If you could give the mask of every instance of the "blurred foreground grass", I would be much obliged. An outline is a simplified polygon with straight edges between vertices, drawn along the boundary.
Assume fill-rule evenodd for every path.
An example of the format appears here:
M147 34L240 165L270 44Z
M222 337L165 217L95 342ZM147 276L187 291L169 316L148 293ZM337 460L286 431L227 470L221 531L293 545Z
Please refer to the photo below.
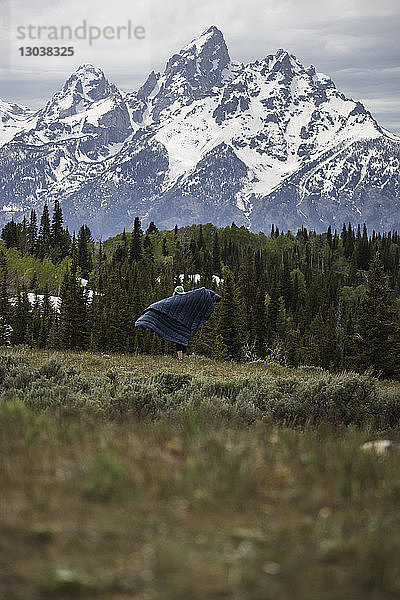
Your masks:
M377 382L370 388L360 376L344 375L327 381L342 394L357 392L360 404L365 400L368 411L375 410L374 398L391 398L391 421L358 421L364 406L352 408L350 425L321 418L289 428L285 420L291 414L290 403L308 402L317 403L334 415L328 388L318 385L329 376L317 369L288 370L256 364L238 365L192 358L182 364L169 357L100 356L83 353L3 352L0 392L1 513L0 518L0 599L91 598L154 600L192 600L230 598L237 600L382 600L400 598L400 454L395 450L382 456L360 449L362 442L382 434L400 442L394 409L399 391L397 383ZM138 400L142 391L157 408L148 415ZM279 411L264 418L269 403L280 397ZM92 411L92 405L99 406L102 388L106 409ZM235 410L212 410L224 401ZM158 407L164 402L173 404L165 414ZM116 414L110 410L114 400L120 407ZM294 384L297 377L302 382L298 391ZM135 393L135 411L129 408Z

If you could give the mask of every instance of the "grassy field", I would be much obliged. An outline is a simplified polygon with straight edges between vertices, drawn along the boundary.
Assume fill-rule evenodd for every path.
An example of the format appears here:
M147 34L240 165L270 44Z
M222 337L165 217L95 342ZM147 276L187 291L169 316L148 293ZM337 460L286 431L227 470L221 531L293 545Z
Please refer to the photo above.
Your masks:
M288 369L256 363L237 365L192 356L180 364L175 358L19 350L0 352L0 502L0 600L52 598L106 598L110 600L193 600L228 598L236 600L383 600L400 598L400 453L396 449L381 456L360 448L365 441L385 437L400 443L400 383L380 381L351 373L332 375L316 368Z

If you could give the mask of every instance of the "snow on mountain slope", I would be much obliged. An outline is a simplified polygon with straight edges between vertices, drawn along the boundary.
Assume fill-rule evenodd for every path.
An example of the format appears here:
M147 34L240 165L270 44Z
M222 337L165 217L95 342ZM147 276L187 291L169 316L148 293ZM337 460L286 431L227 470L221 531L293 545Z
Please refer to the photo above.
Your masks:
M70 228L78 227L84 220L97 236L111 235L130 225L136 213L146 222L153 220L162 227L210 221L223 226L234 221L257 230L268 230L272 222L284 229L305 225L321 229L348 219L381 229L394 224L400 188L398 167L400 138L382 129L361 103L345 97L328 76L317 72L313 66L306 67L294 56L282 49L250 64L232 63L222 33L213 25L168 60L163 74L152 72L138 91L122 92L109 82L101 70L87 64L80 66L46 105L31 121L31 126L20 130L0 148L0 204L3 208L2 222L14 214L21 216L33 207L40 209L44 201L60 200Z
M59 142L74 139L79 141L76 151L77 160L87 162L101 160L119 150L120 146L133 131L128 110L122 94L114 85L109 83L101 69L96 68L89 64L83 64L68 79L61 90L54 95L44 108L37 113L37 120L34 127L26 131L22 131L13 138L12 142L21 144L38 146L52 142Z
M280 49L276 55L235 70L235 75L223 89L184 107L175 114L171 111L156 133L156 139L165 145L170 156L170 183L174 182L182 174L193 167L209 150L223 142L231 144L238 158L250 167L255 176L254 185L248 189L248 193L263 194L271 192L285 177L294 172L307 160L330 147L346 141L352 142L359 139L371 139L381 136L382 132L372 117L360 104L345 98L325 76L317 76L313 68L306 69L292 56Z
M29 127L29 124L33 124L34 111L26 107L13 103L9 103L0 99L0 146L6 143L10 140L20 131L26 127Z

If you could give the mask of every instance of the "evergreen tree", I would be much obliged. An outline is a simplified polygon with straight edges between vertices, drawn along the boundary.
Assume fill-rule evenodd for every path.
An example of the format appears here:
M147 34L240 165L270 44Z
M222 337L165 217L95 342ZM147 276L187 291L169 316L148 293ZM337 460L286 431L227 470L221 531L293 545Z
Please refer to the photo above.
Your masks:
M36 292L34 300L32 307L30 324L29 325L29 332L27 338L27 343L32 347L38 347L38 341L39 337L41 322L41 305L39 297Z
M52 243L50 221L49 212L47 203L45 203L43 209L37 241L37 256L42 259L49 256L51 252L52 247Z
M90 229L86 225L82 225L78 233L77 250L77 265L80 267L83 278L87 279L89 278L89 274L93 267L92 251L91 246L92 239Z
M59 262L68 255L70 244L70 237L67 231L63 230L63 216L61 207L57 199L55 200L54 205L51 228L52 251L51 255L53 262Z
M53 309L51 304L49 290L46 284L43 293L43 299L41 304L40 317L40 322L38 340L38 348L46 348L48 344L49 336L52 327L53 321Z
M154 262L153 246L150 237L150 235L146 233L144 237L143 246L143 258L144 258L153 262Z
M126 233L125 228L123 230L122 239L121 243L118 244L114 252L113 257L113 263L123 263L126 259L128 256L128 245Z
M13 314L11 322L13 330L11 337L12 344L22 344L26 341L27 331L29 327L31 309L25 286L21 291L19 284L17 286L16 303L13 309Z
M60 295L61 299L58 329L58 338L57 343L61 348L70 349L82 349L86 347L88 339L87 323L86 316L87 308L82 288L77 279L77 265L74 260L71 268L66 271L62 284Z
M4 241L7 248L18 247L19 243L17 226L13 219L2 228L1 237Z
M143 233L141 227L141 223L139 217L135 217L134 223L133 234L131 238L131 242L129 252L129 259L130 263L139 261L142 257L142 241Z
M327 232L327 244L330 246L328 247L332 247L333 242L331 226L329 225Z
M28 239L30 251L31 253L35 253L36 251L37 237L37 216L36 211L32 208L30 215L30 221L28 229Z
M274 281L267 296L267 321L268 343L272 346L276 340L277 332L277 327L280 304L279 302L280 292L278 285Z
M151 221L147 230L146 229L146 234L154 234L159 232L158 228L156 226L153 221Z
M354 247L354 233L350 223L348 223L348 228L346 236L344 242L344 254L346 258L350 258L352 256Z
M366 294L360 303L357 322L357 331L359 338L359 346L355 362L361 369L370 366L381 372L387 377L400 377L400 327L398 313L392 293L386 282L382 260L377 252L371 264L368 273L368 280Z
M63 216L61 207L57 199L56 199L54 203L54 207L52 219L51 230L51 237L53 246L61 245L63 240Z
M266 353L267 331L266 315L265 292L262 286L259 286L257 290L255 308L254 312L255 324L255 351L259 357L264 358Z
M25 215L22 222L18 227L18 246L20 250L22 255L24 256L30 252L29 233L29 226L27 225L27 221Z
M199 229L199 233L197 243L197 247L199 250L203 249L205 245L203 233L203 229L201 224L200 223Z
M238 288L240 300L240 304L242 308L245 336L243 342L252 345L255 343L256 333L256 320L254 316L254 309L256 301L258 285L253 257L254 259L252 248L248 245L245 250L243 259L238 270Z
M220 275L221 271L221 259L219 239L218 231L216 229L213 238L213 248L212 252L213 270L213 274L218 275Z
M222 299L220 303L219 314L219 332L221 336L220 340L226 350L228 357L237 360L240 358L240 346L239 329L237 315L237 304L236 300L234 279L232 271L226 266L223 272L224 283L222 289Z

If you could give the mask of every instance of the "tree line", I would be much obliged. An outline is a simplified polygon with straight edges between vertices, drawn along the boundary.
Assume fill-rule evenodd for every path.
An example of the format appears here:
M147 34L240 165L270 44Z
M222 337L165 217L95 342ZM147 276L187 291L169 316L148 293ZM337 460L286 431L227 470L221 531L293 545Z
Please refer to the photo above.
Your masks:
M340 232L331 229L319 234L304 227L294 232L283 232L273 225L269 235L252 233L244 227L231 226L219 228L209 224L175 228L171 231L160 231L152 221L145 232L137 216L131 232L125 232L102 242L95 242L88 227L83 224L76 237L64 229L61 207L55 202L52 222L45 205L38 229L33 215L29 223L7 223L1 234L4 244L1 252L0 343L27 344L33 347L138 353L164 353L173 351L173 346L148 330L134 328L134 322L149 304L171 294L175 285L182 283L186 289L203 286L213 289L223 296L211 318L191 339L189 351L216 358L239 360L262 360L296 366L306 364L337 370L343 369L366 370L396 379L400 374L400 280L399 263L400 237L396 231L384 233L368 232L366 227L344 224ZM39 290L33 276L28 282L23 273L9 274L6 251L11 247L22 254L51 259L56 265L67 258L68 265L59 291L59 310L55 310L50 298L55 292L50 281ZM33 306L28 299L28 291L34 294ZM81 284L82 278L88 281L86 288Z

